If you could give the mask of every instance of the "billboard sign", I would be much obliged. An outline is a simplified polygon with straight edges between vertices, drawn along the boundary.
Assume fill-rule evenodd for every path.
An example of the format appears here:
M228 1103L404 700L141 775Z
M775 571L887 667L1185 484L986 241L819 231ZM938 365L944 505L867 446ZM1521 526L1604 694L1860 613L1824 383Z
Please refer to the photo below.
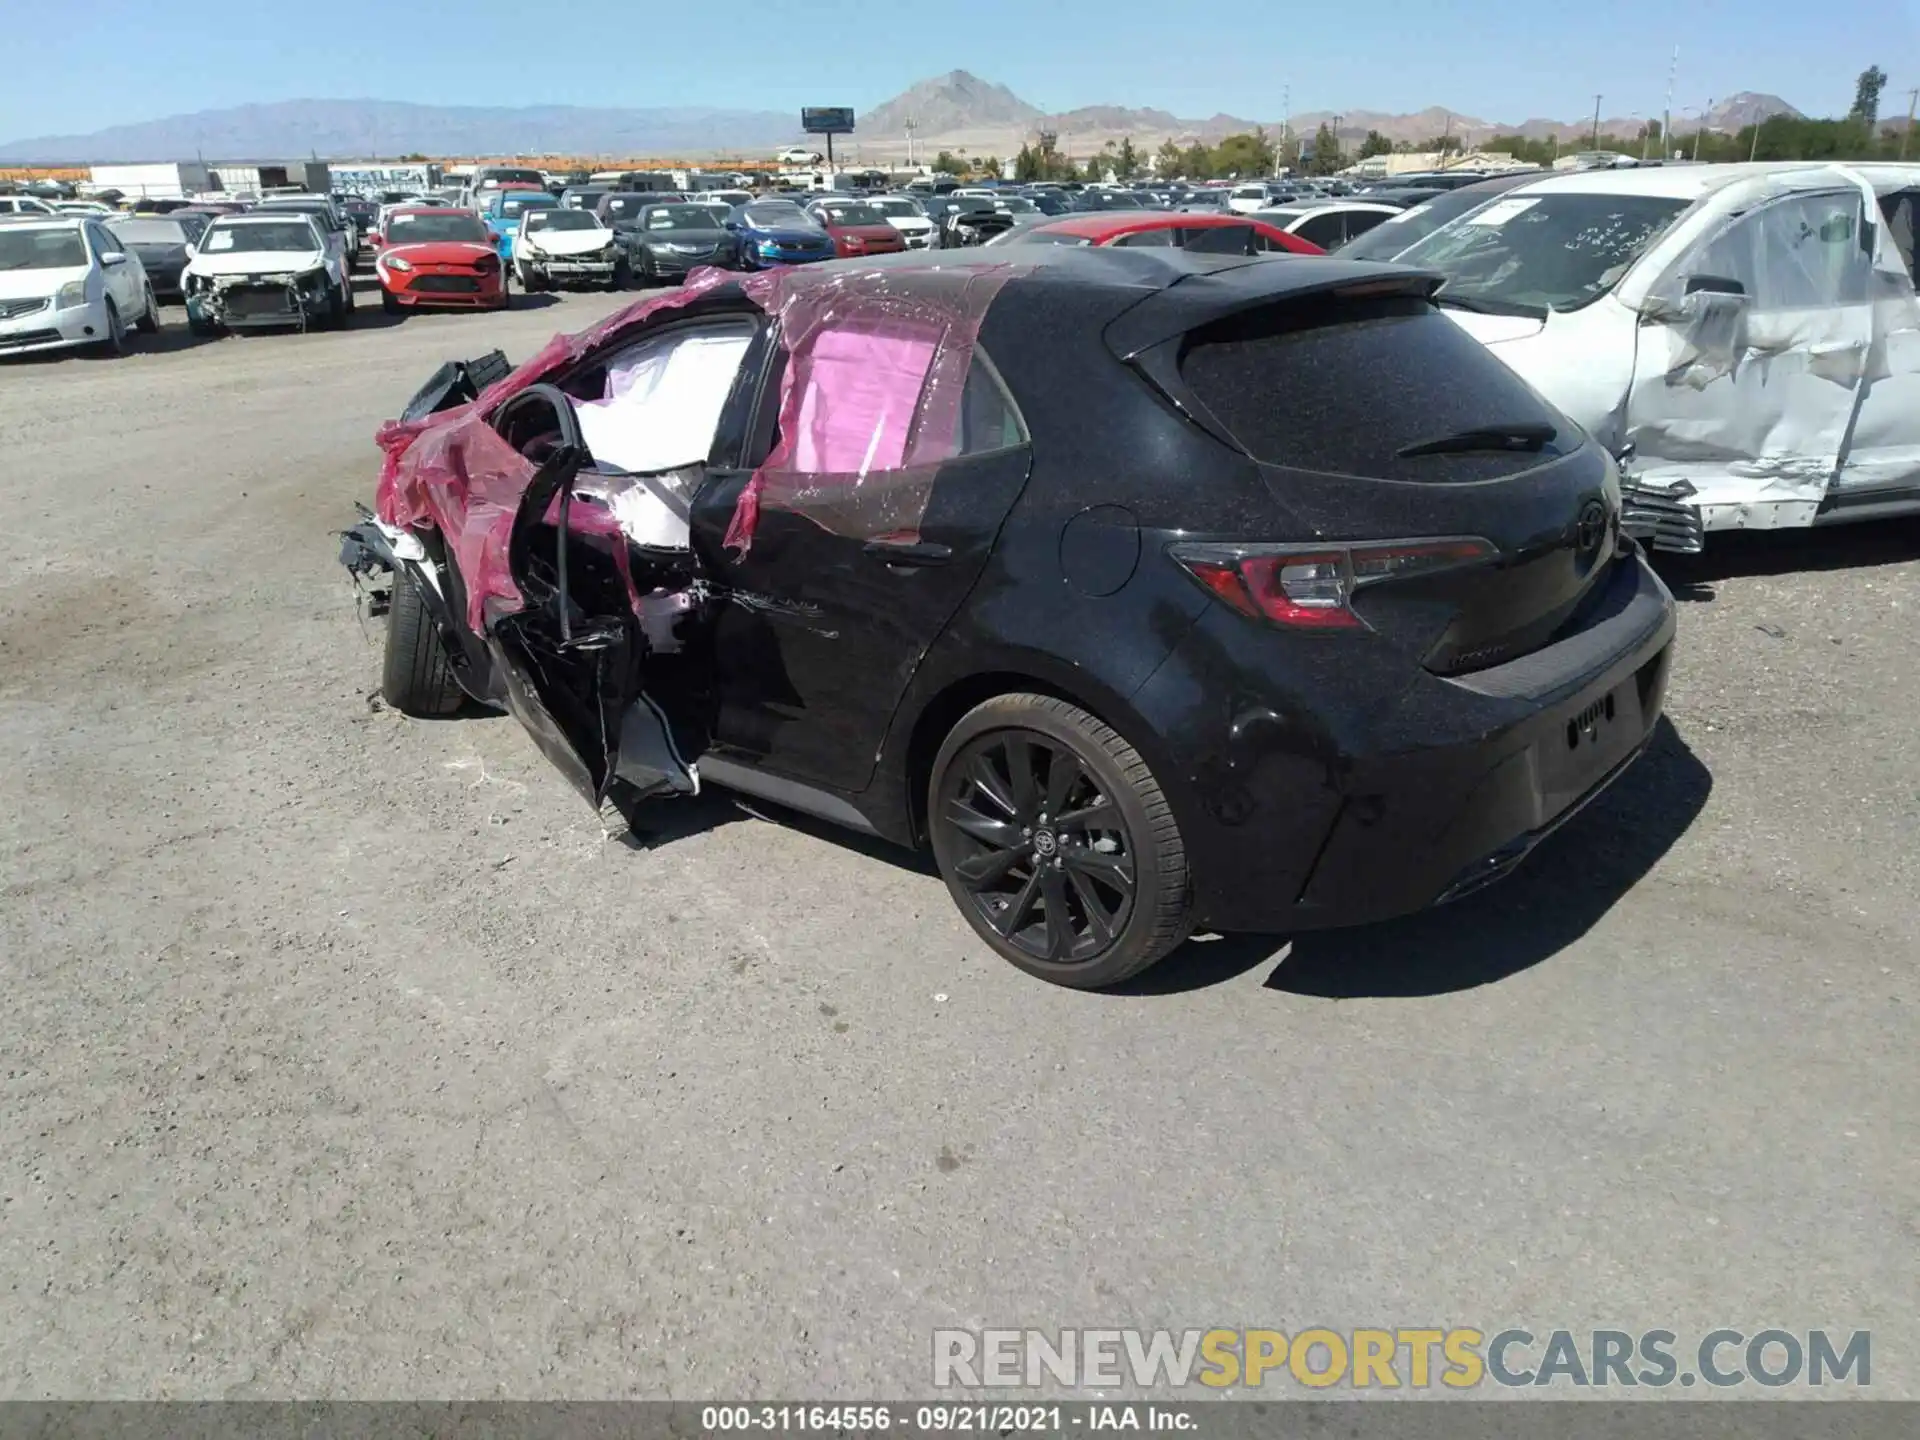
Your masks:
M832 135L853 133L854 128L854 111L849 107L808 107L801 110L801 123L804 133Z

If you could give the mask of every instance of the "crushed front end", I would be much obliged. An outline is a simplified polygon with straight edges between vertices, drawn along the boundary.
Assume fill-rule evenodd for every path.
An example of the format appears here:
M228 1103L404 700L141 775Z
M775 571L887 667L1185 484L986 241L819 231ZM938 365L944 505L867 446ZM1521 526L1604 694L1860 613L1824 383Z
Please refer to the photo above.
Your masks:
M190 320L234 329L295 325L303 330L324 321L333 313L334 297L327 271L323 267L297 273L251 274L208 276L189 274L184 278L185 302Z

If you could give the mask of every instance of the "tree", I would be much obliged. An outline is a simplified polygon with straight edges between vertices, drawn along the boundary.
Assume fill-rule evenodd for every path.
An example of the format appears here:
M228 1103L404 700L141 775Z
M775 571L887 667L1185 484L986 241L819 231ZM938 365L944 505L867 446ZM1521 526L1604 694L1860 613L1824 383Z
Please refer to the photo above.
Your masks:
M1138 174L1141 167L1140 158L1130 137L1124 137L1113 157L1112 166L1116 179L1123 181L1129 181Z
M1887 75L1875 64L1859 74L1856 84L1856 94L1848 118L1863 125L1870 133L1877 124L1881 95L1887 80Z
M1358 151L1358 158L1362 160L1391 153L1393 149L1392 142L1379 132L1369 129Z
M1337 138L1329 125L1322 121L1316 132L1310 164L1311 173L1328 176L1342 167L1343 159Z
M1275 150L1262 129L1250 134L1238 134L1225 137L1213 151L1211 165L1215 174L1226 174L1243 177L1269 175L1275 164Z
M974 162L974 168L980 173L990 178L998 179L1003 177L1003 167L999 157L991 155L985 155Z
M1015 180L1022 182L1033 182L1045 178L1044 173L1043 156L1029 144L1023 143L1015 158Z
M937 172L942 172L957 177L964 173L966 166L964 161L945 149L938 152L933 161L933 169Z
M1203 142L1195 141L1182 153L1179 168L1188 180L1210 179L1216 172L1213 153Z
M1152 158L1152 167L1155 174L1162 178L1169 178L1183 173L1184 154L1176 142L1170 138L1157 149Z

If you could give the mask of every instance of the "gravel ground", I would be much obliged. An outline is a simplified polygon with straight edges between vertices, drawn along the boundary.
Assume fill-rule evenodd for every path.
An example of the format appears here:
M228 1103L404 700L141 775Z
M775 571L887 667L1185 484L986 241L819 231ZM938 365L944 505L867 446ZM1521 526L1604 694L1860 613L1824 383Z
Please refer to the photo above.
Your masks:
M1364 932L1194 942L1129 995L1080 995L1031 981L987 954L916 859L791 817L756 818L715 797L664 810L646 836L608 834L507 718L415 723L372 704L379 653L356 615L331 534L372 491L372 432L439 360L501 345L516 357L612 308L613 297L572 296L498 316L361 317L353 332L189 341L180 314L133 358L0 365L0 975L0 1284L0 1396L895 1396L928 1393L935 1326L1397 1326L1872 1329L1874 1394L1920 1396L1916 989L1920 528L1729 538L1672 578L1685 601L1668 727L1654 753L1506 884L1447 911Z

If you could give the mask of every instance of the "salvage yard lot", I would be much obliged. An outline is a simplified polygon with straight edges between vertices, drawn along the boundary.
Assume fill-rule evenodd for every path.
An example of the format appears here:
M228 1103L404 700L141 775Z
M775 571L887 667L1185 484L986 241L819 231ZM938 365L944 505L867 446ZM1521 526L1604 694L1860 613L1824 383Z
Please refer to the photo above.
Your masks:
M1122 995L1053 989L992 958L915 858L788 816L750 817L718 795L658 808L645 835L604 830L508 718L412 722L376 705L378 629L358 623L332 534L373 491L373 433L439 361L500 346L516 359L624 301L576 294L494 316L369 316L349 332L190 341L180 311L128 361L57 360L0 367L0 974L1 1396L890 1396L928 1392L933 1327L1315 1325L1872 1329L1874 1395L1920 1396L1912 1259L1920 1234L1914 958L1920 951L1920 526L1712 540L1703 561L1663 567L1685 601L1666 726L1654 752L1503 884L1447 910L1362 932L1197 940Z

